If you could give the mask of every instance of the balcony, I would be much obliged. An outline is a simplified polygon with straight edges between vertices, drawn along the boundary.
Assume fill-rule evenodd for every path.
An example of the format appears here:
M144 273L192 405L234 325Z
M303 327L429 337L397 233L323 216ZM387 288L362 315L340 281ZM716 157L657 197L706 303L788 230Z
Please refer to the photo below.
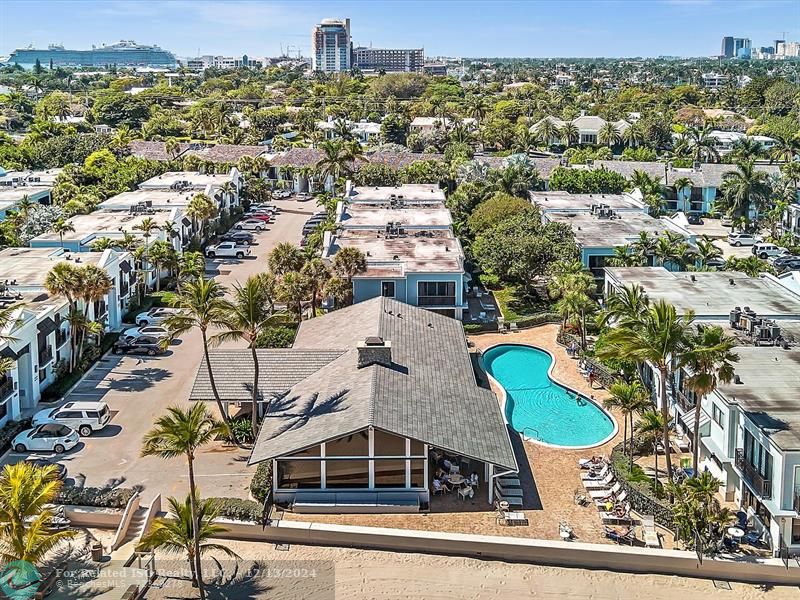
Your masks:
M58 329L55 333L56 348L60 348L69 341L69 334L67 330Z
M753 466L749 462L745 456L743 448L737 448L735 455L735 466L742 474L745 480L755 492L759 496L763 499L771 499L772 493L772 484L771 480L767 479Z
M418 306L442 306L451 307L456 306L456 296L420 296L418 299Z
M53 350L52 346L47 346L38 352L39 369L43 368L53 360Z
M682 412L685 413L693 411L696 405L696 401L692 399L685 395L682 391L676 390L675 393L675 398Z
M14 381L10 377L6 377L5 380L0 383L0 401L3 401L13 394L14 390Z

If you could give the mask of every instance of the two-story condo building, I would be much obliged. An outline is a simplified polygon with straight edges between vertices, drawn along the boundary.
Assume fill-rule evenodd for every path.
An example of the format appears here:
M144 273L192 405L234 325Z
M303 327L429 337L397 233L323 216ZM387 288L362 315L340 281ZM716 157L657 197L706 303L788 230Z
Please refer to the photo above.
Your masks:
M51 193L56 177L62 169L52 169L44 171L6 171L0 168L0 220L4 219L8 210L15 210L19 202L26 196L28 200L41 204L51 204Z
M451 217L443 202L444 197L437 185L427 185L407 185L395 187L352 187L337 211L336 230L325 234L323 245L323 258L330 261L341 248L352 247L360 249L366 255L367 269L353 279L354 303L380 296L389 297L410 304L424 307L460 320L466 307L465 290L464 255L460 243L453 233Z
M792 554L800 551L800 403L796 397L800 376L800 346L800 295L785 287L775 278L752 278L739 273L725 272L672 273L661 268L607 268L606 295L612 295L624 285L640 285L650 300L665 300L674 305L680 315L693 310L698 323L719 325L739 342L734 351L739 355L733 382L720 384L714 393L700 399L686 384L688 372L679 368L669 385L667 398L678 429L686 433L695 444L699 439L700 469L709 471L722 482L720 492L726 500L735 502L747 513L754 528L761 533L763 541L776 551L784 544ZM642 373L643 380L650 385L656 405L660 406L658 373L645 364ZM694 431L694 414L697 401L702 404L699 432Z
M110 292L101 300L88 307L88 319L105 323L106 330L119 329L122 317L127 308L135 277L132 266L133 260L129 253L110 250L99 253L77 255L64 252L60 249L8 248L0 251L0 306L17 307L14 321L1 334L9 338L0 342L0 355L14 361L10 372L0 374L0 425L9 419L18 419L24 410L35 408L44 389L54 381L58 363L70 357L68 306L66 299L50 295L43 285L48 273L58 262L69 261L75 265L94 264L106 271L114 284Z
M141 190L173 191L199 193L203 193L217 202L219 210L229 210L240 205L239 199L242 183L242 177L238 170L234 167L227 173L222 174L187 171L169 172L154 177L143 182L137 187Z

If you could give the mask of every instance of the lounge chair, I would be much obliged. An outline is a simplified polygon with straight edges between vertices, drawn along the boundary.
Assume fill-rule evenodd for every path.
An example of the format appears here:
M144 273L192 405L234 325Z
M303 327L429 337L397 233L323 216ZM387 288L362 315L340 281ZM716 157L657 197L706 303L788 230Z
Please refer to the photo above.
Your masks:
M584 487L588 490L594 490L607 489L613 485L614 481L614 476L612 473L608 473L603 479L599 480L593 480L583 481Z
M635 530L631 527L627 527L620 530L608 527L604 527L604 533L605 537L614 541L619 544L633 544L635 540Z
M582 480L586 481L595 480L602 480L608 474L609 468L607 464L605 464L597 471L592 471L582 472L580 475Z
M632 524L632 519L630 515L630 505L625 505L624 514L618 514L616 511L612 512L600 512L601 521L605 524Z
M503 486L509 488L516 487L521 487L520 480L516 477L501 477L496 480Z
M592 458L581 458L577 461L580 468L585 470L594 468L606 465L608 463L604 457L600 457L600 461L595 461L593 456Z
M641 518L642 527L643 531L643 535L646 547L655 548L661 548L661 541L655 526L654 516L650 515L643 515Z
M626 501L627 497L627 491L623 490L619 494L619 495L609 499L603 498L593 498L594 501L599 510L603 510L609 501L615 504L621 503Z
M613 486L609 489L593 490L588 492L589 496L594 500L598 500L615 495L620 492L621 488L621 484L619 482L615 482Z
M512 322L509 326L509 330L513 332L516 331L518 331L518 327L516 322Z
M517 488L505 487L498 485L496 487L497 492L504 496L519 497L523 497L523 492L521 488Z
M513 496L506 496L499 492L496 494L499 501L503 501L507 502L509 506L522 507L523 503L521 495L517 497Z

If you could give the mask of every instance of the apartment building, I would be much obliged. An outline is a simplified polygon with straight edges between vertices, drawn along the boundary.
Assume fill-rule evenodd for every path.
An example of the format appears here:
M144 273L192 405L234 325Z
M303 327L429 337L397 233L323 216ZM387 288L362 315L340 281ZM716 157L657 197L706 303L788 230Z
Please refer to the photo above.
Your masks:
M328 18L321 21L312 31L312 71L333 72L349 71L351 67L352 48L350 28L350 19L332 19Z
M382 72L422 72L424 67L424 49L400 49L376 48L359 46L353 49L353 65L363 71Z
M50 295L44 286L47 274L58 263L67 261L77 266L93 264L105 270L114 284L110 292L101 300L88 307L88 319L102 322L107 330L119 329L135 282L133 259L130 253L110 250L99 253L77 255L51 248L8 248L0 251L0 307L17 307L14 322L0 333L8 338L0 342L0 355L13 361L12 370L0 375L0 425L9 420L19 419L22 413L36 407L44 390L55 380L58 364L70 357L68 311L66 299Z
M428 309L460 320L467 306L464 294L466 279L464 271L464 252L453 232L451 215L444 205L444 195L435 184L391 187L357 187L349 189L349 193L337 209L336 229L325 233L322 258L331 261L339 250L346 247L359 248L366 255L367 269L353 278L353 296L356 303L380 296Z
M722 482L720 493L747 513L752 527L776 553L785 546L792 555L800 552L800 406L795 395L800 382L800 295L774 277L752 278L739 273L723 272L673 273L660 268L607 268L606 273L606 295L613 295L624 285L640 285L650 300L664 300L674 305L680 315L692 310L698 323L718 325L737 340L735 351L739 356L733 381L721 384L713 394L700 398L685 384L690 373L683 369L676 370L673 381L668 382L668 402L678 429L699 444L700 469L709 471ZM655 405L660 406L658 374L650 365L644 365L641 378L650 385ZM700 430L695 433L694 414L698 401L701 407Z
M0 220L4 219L8 210L15 210L20 201L26 197L31 201L41 204L49 204L51 200L51 192L55 179L62 169L54 169L39 171L7 171L0 168Z

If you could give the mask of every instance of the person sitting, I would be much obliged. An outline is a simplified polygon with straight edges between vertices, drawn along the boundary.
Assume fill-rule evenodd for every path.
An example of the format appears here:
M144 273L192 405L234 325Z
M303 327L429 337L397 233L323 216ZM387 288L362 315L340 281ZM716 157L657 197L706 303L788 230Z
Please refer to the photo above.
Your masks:
M626 516L626 508L622 505L617 505L614 509L614 515L617 517L622 517Z
M470 474L469 481L469 485L473 487L478 487L479 485L479 477L477 472L473 472Z
M437 469L435 473L435 477L439 479L441 479L444 477L445 473L445 472L441 467L437 468Z
M440 492L446 493L450 493L451 489L446 483L442 483L439 479L434 479L433 482L434 493Z
M604 508L605 512L611 512L614 508L614 504L613 499L609 499L605 501Z

